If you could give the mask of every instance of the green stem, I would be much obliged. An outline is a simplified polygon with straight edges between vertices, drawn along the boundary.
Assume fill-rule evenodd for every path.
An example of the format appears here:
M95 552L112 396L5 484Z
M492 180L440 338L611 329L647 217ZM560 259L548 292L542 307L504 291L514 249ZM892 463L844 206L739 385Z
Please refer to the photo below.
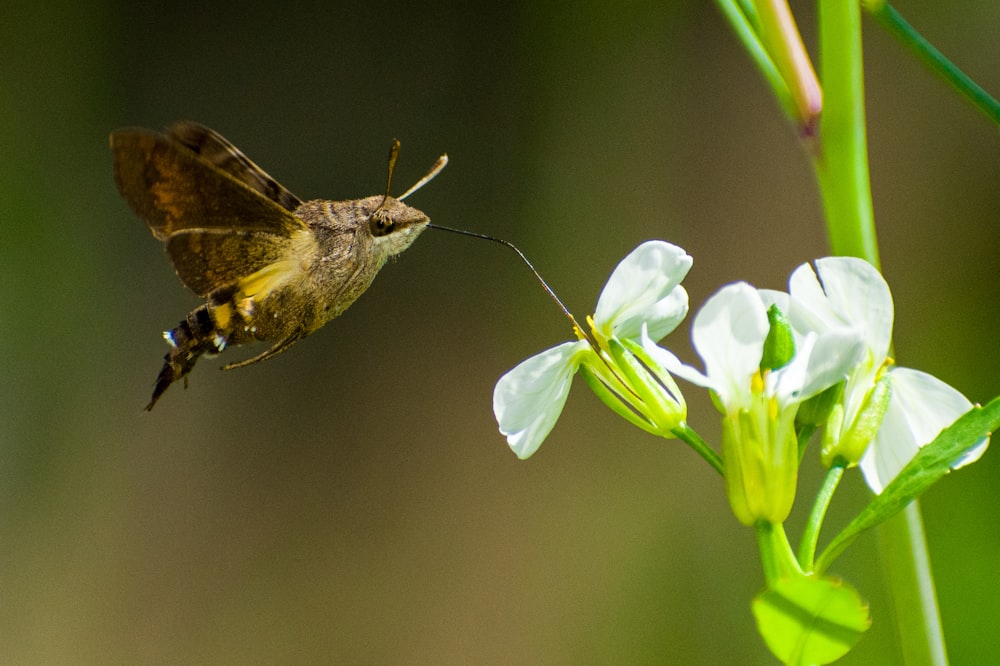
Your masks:
M692 429L688 426L686 422L682 422L671 432L677 437L686 443L697 453L711 465L721 476L724 476L722 457L714 450Z
M716 4L742 44L744 48L774 94L786 116L795 122L798 118L798 109L789 88L775 64L762 43L753 20L735 0L716 0Z
M994 124L1000 124L1000 103L946 57L904 19L895 8L883 2L862 2L862 6L867 9L880 26L906 46L933 72L942 78Z
M825 105L820 124L820 152L813 160L826 214L832 254L862 257L877 267L879 262L872 207L866 149L860 15L860 4L841 0L819 0L820 26L821 77L824 87ZM943 663L943 636L917 501L881 525L880 541L902 649L909 663Z
M924 532L919 503L915 501L879 526L879 542L884 572L891 592L902 656L902 663L912 666L947 665L948 661Z
M824 89L824 106L820 122L818 154L814 155L813 163L825 211L830 244L833 254L862 257L878 268L879 262L874 222L866 142L860 14L859 4L840 0L819 0L820 26L821 78Z
M804 530L798 554L798 562L804 571L812 571L819 534L833 495L841 480L846 467L843 459L838 458L827 472L822 485L818 493L807 523Z
M782 525L761 520L755 526L760 555L766 583L770 588L777 580L793 575L801 575L802 571L798 565Z

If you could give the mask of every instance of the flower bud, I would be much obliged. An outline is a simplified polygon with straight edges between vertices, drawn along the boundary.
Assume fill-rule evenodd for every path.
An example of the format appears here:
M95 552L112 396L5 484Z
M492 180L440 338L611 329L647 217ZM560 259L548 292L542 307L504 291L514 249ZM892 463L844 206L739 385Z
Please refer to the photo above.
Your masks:
M788 364L795 355L795 345L791 326L787 318L776 305L771 305L767 311L767 316L769 328L764 344L760 367L762 373L780 368Z

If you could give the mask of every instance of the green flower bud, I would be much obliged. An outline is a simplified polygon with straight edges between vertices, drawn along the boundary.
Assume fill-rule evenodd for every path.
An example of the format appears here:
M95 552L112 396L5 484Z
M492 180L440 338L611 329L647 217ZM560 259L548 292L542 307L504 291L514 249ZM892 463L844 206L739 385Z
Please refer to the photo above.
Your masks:
M774 370L782 367L789 363L794 356L795 350L792 328L787 318L776 305L771 305L766 312L769 324L769 330L764 345L760 366L762 374L769 370Z

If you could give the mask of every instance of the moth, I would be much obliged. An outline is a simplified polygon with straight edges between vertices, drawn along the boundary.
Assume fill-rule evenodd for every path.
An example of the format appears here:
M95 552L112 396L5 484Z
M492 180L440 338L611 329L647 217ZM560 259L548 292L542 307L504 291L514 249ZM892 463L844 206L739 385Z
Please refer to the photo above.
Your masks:
M400 197L390 197L389 190L400 144L393 141L385 193L351 201L302 200L283 187L217 132L193 122L183 121L167 126L165 134L140 128L123 128L110 134L115 182L123 198L164 245L182 283L206 301L163 335L170 347L145 410L151 410L168 387L189 374L199 357L219 354L229 347L262 341L271 343L268 349L250 358L223 366L226 371L274 357L342 313L367 290L386 261L409 247L430 222L427 215L402 201L441 171L448 159L443 154L431 171Z

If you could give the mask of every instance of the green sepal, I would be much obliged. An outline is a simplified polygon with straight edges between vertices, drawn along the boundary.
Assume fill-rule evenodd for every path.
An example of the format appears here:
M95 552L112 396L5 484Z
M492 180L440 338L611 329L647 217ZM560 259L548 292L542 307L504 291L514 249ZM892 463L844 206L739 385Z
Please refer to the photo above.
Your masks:
M645 353L637 360L634 349L627 349L617 338L610 338L607 346L616 364L616 368L625 374L630 386L636 393L645 408L644 416L660 427L662 436L669 438L675 437L671 431L686 418L686 405L682 399L678 401L679 389L667 373L666 380L671 386L666 386L661 379L651 374L656 366ZM632 344L641 351L641 347Z
M827 457L827 452L833 450L836 446L842 432L842 427L845 414L844 404L835 404L828 415L827 422L822 434L821 443L821 459L825 460ZM832 466L828 464L826 466L829 470ZM837 459L834 455L830 460Z
M852 466L857 464L880 429L892 395L890 376L885 374L866 395L862 406L850 427L837 439L825 442L821 452L821 461L828 469L836 457L843 457Z
M794 502L798 472L798 443L794 431L793 414L787 412L773 415L771 399L757 395L752 406L724 416L722 424L722 455L727 496L734 514L741 523L750 526L762 520L777 524L785 521Z
M658 407L659 399L650 383L648 375L615 337L607 340L608 349L615 364L614 369L623 374L629 388L635 393L643 413L643 417L653 423L658 423L664 415Z
M613 411L640 429L655 435L661 435L659 429L639 416L630 404L617 392L608 387L592 370L585 365L581 365L579 371L593 392Z

